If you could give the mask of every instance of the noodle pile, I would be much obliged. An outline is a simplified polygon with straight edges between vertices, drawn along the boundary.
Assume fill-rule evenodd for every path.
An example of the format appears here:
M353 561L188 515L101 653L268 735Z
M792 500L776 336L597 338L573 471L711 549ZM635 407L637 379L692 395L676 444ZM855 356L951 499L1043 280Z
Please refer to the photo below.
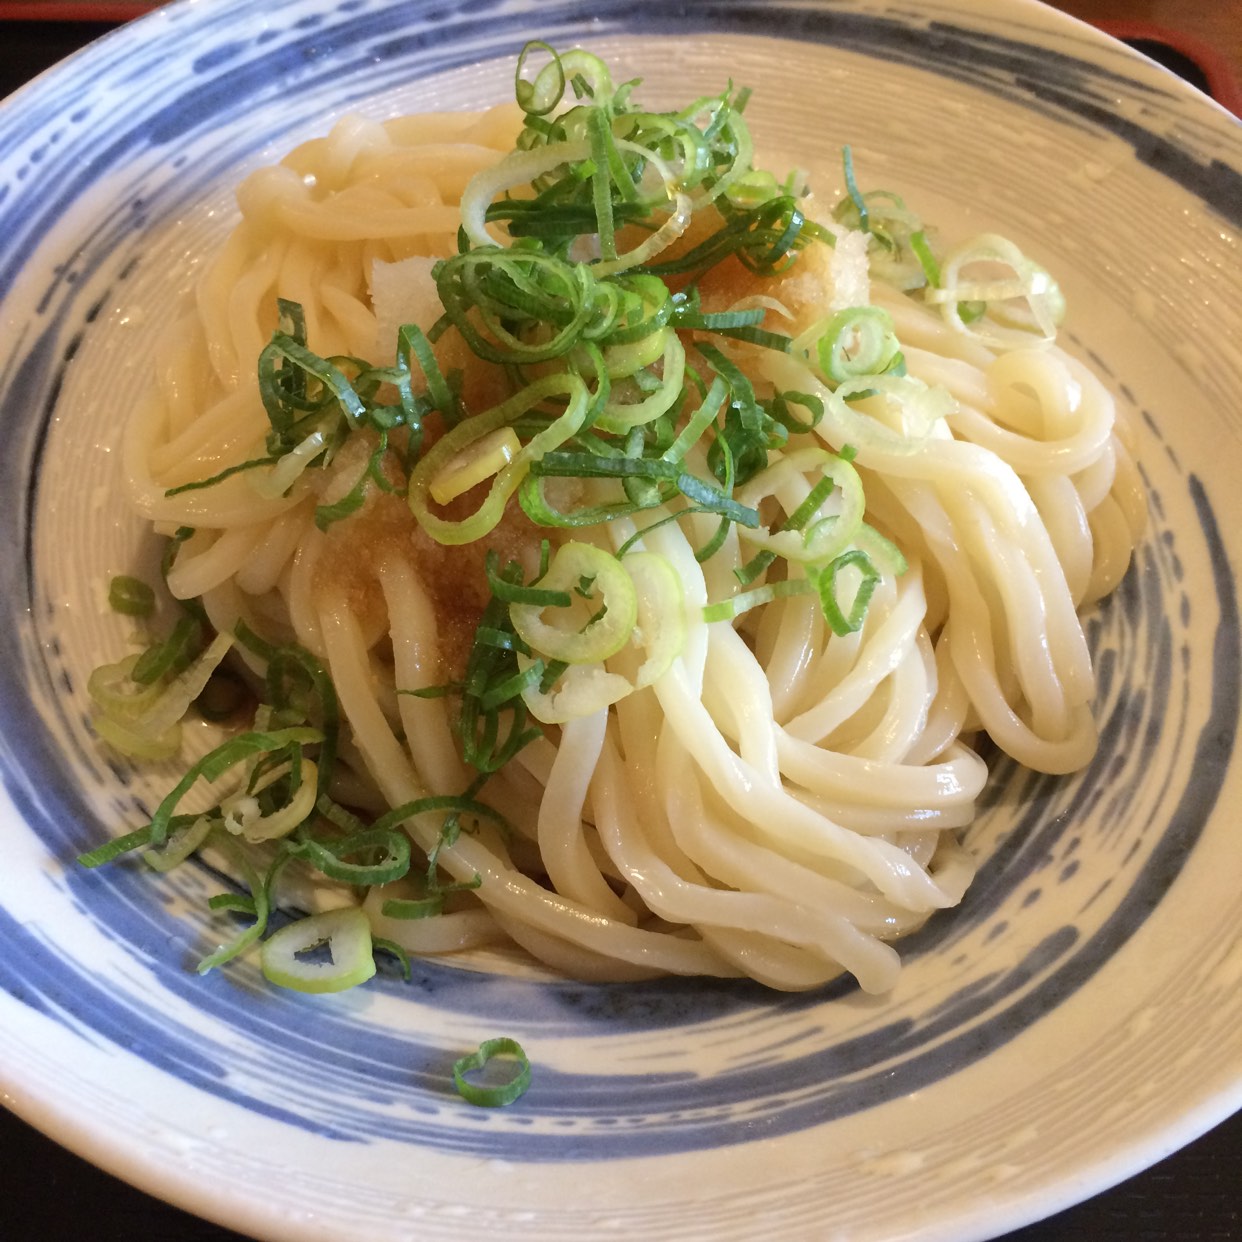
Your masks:
M775 532L811 495L825 447L851 461L862 483L868 524L898 548L906 566L883 558L859 628L837 633L814 593L780 595L726 620L706 620L704 608L743 593L737 573L762 545L734 525L709 559L695 559L721 521L678 500L567 532L537 528L512 504L485 540L453 547L428 536L402 493L399 466L384 459L391 490L370 484L359 511L322 529L314 513L352 488L375 445L363 432L277 495L257 484L262 471L240 471L209 487L167 494L261 455L269 428L254 365L278 325L278 298L302 306L307 342L317 355L391 360L397 322L431 328L441 314L430 261L456 254L466 186L512 150L524 117L514 108L373 122L351 117L240 186L241 219L158 352L157 381L128 428L124 457L132 501L163 535L192 526L166 578L175 598L199 599L220 635L244 626L270 643L299 643L329 671L345 726L331 795L363 816L472 787L455 730L455 696L434 691L458 680L488 594L483 555L491 547L533 569L542 537L653 557L674 569L681 596L677 652L647 685L638 639L600 661L592 677L625 679L622 696L548 724L476 793L509 827L480 816L443 839L444 812L421 811L403 826L459 888L432 918L391 919L383 902L417 893L407 880L357 893L376 933L421 954L511 941L557 971L588 979L635 979L662 973L752 977L778 989L810 989L847 970L872 993L892 987L900 964L891 942L962 899L974 867L958 841L987 777L971 736L982 732L1022 764L1049 773L1070 773L1091 759L1093 675L1079 611L1117 586L1145 520L1128 432L1104 387L1085 367L1029 330L997 343L867 274L867 239L847 230L776 277L703 278L704 309L762 307L765 326L796 338L789 352L731 339L720 346L758 391L811 394L825 414L734 493ZM831 389L798 339L826 316L859 304L884 309L900 342L907 373ZM512 392L503 367L481 365L452 331L434 345L443 372L460 369L467 416L492 408ZM559 503L605 503L617 483L587 479L549 485ZM263 657L237 647L256 675Z

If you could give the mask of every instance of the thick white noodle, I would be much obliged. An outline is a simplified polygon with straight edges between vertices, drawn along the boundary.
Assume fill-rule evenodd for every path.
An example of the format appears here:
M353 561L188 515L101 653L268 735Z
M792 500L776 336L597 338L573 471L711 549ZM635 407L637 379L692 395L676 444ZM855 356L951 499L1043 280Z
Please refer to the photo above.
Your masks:
M1078 609L1114 587L1124 573L1146 512L1130 433L1098 379L1055 346L996 355L928 311L868 281L861 233L788 288L796 316L775 292L756 291L739 303L766 309L775 328L872 297L892 315L911 377L951 395L945 406L896 407L900 389L848 403L823 385L805 358L739 346L732 351L760 388L817 394L827 410L811 442L855 450L870 522L903 549L907 572L884 571L859 632L834 635L813 596L789 596L730 622L705 623L702 606L740 591L734 572L754 551L734 530L707 565L694 554L715 532L717 518L653 510L583 535L615 551L627 539L671 563L684 589L685 643L663 675L616 705L549 730L479 793L511 821L511 835L484 821L439 850L441 867L474 891L455 894L447 914L410 922L383 915L383 900L413 892L405 881L365 897L375 930L420 953L449 953L507 938L555 969L588 978L639 978L660 973L750 975L776 988L810 988L848 970L871 992L893 987L900 961L890 942L961 899L974 869L956 834L971 821L987 774L968 733L980 727L1020 762L1051 773L1081 768L1094 751L1093 674ZM400 498L371 495L361 513L323 532L313 524L314 505L345 494L369 453L346 446L329 471L305 471L284 495L266 496L245 473L208 488L166 493L264 453L267 428L254 363L276 325L277 298L301 302L314 351L374 357L377 325L390 322L371 300L374 266L419 258L418 302L399 311L429 325L440 313L426 264L453 251L465 187L511 147L519 121L513 109L374 122L349 118L240 187L241 219L158 352L152 393L134 411L123 447L133 505L162 532L193 526L168 581L177 596L201 596L218 629L243 621L275 642L298 641L328 666L347 726L334 794L375 813L429 794L458 794L472 781L453 736L453 698L414 695L454 676L453 594L436 574L457 572L415 527ZM762 501L774 524L805 500L815 479L790 469ZM423 813L405 825L424 852L436 846L443 816ZM642 658L630 648L609 660L608 670L632 678ZM689 466L707 471L698 448Z

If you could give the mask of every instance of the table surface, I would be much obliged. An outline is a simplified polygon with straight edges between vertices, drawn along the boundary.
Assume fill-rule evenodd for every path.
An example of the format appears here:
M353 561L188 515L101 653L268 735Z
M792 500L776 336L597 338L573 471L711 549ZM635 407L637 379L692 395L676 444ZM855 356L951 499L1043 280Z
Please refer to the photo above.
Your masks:
M0 1239L57 1241L86 1231L92 1242L240 1242L240 1236L188 1215L125 1185L74 1156L0 1108L0 1158L5 1169L0 1197ZM1086 1203L1009 1235L1005 1242L1065 1242L1081 1239L1103 1242L1226 1242L1242 1239L1242 1116L1241 1112L1194 1143L1149 1170ZM139 0L30 0L12 5L0 1L0 96L105 30L107 26L150 6ZM1207 48L1223 69L1242 83L1242 0L1058 0L1056 7L1098 24L1146 25L1163 29L1182 50ZM86 13L100 19L93 22L64 20Z

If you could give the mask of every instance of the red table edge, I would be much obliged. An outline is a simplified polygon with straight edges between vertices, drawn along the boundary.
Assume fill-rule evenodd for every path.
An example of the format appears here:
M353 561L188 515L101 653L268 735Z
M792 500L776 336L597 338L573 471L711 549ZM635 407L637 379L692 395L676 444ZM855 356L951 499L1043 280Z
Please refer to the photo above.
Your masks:
M1163 44L1182 54L1200 69L1208 83L1208 93L1221 105L1236 116L1242 117L1242 89L1228 58L1204 40L1183 31L1140 21L1123 20L1103 20L1093 23L1098 29L1122 41L1141 40ZM5 6L0 2L0 14Z
M144 15L160 6L159 0L103 0L97 3L76 3L71 0L15 0L15 2L0 2L0 21L35 21L119 24Z

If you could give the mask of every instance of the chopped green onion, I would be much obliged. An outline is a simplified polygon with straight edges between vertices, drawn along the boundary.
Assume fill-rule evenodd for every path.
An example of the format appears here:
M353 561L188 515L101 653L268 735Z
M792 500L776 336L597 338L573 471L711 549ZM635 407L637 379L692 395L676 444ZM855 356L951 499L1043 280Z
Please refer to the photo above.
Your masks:
M676 480L677 489L702 510L721 514L730 521L746 527L757 528L760 523L759 514L755 509L739 504L722 491L693 476L683 473Z
M862 627L871 597L880 579L880 574L864 551L852 550L836 558L822 570L813 572L825 617L835 634L842 636L858 631ZM838 599L838 574L848 566L858 570L862 575L848 613L843 611Z
M213 487L236 475L266 466L273 466L280 462L281 456L277 454L268 454L261 457L251 459L231 465L206 478L192 481L166 489L165 496L172 497L189 492Z
M508 1106L524 1094L530 1086L531 1068L530 1062L520 1044L510 1037L498 1037L484 1041L476 1051L457 1060L452 1069L457 1092L469 1103L484 1107ZM492 1061L502 1060L513 1065L513 1072L505 1081L498 1083L481 1083L470 1080L467 1075L484 1070Z
M341 839L329 841L304 835L288 847L292 853L305 859L330 879L349 884L364 885L385 884L401 878L410 870L410 839L401 831L385 827L373 827Z
M208 908L214 912L225 911L251 917L257 917L258 906L254 897L250 895L231 893L223 893L211 896L208 900Z
M941 273L940 266L932 251L924 230L920 229L913 233L910 238L910 246L923 270L928 285L934 288L939 285Z
M569 607L573 599L567 589L527 586L510 581L498 570L498 555L492 549L486 559L486 572L489 585L495 598L510 604L541 607Z
M858 227L864 232L870 232L870 214L865 198L859 191L855 177L851 147L847 144L842 150L843 174L847 193L858 215Z
M161 845L166 838L176 805L201 778L211 782L218 779L231 768L253 756L281 750L292 743L318 743L324 736L319 730L303 727L290 727L269 732L253 731L239 735L223 743L198 760L186 773L160 804L152 818L150 844Z
M348 907L296 920L271 935L262 945L260 961L264 976L276 985L306 993L327 993L345 990L371 979L376 971L369 920L359 907ZM326 946L326 960L314 960L307 955L321 946Z
M565 625L549 621L543 616L546 604L513 602L510 607L510 619L515 630L530 649L550 659L576 664L600 662L615 654L629 641L637 618L637 596L629 572L614 556L591 544L569 541L559 548L543 581L548 595L564 594L566 603L557 606L565 612ZM604 603L604 615L582 622L567 590L584 576L591 577Z
M441 915L444 907L444 893L435 893L420 898L408 899L387 899L382 903L381 914L385 917L406 920L418 920Z
M855 307L836 312L824 325L816 343L816 349L821 371L827 380L834 385L861 375L879 374L889 370L900 356L900 347L894 333L890 316L879 307Z
M126 615L143 617L150 616L154 609L155 599L153 589L146 583L129 575L117 575L112 578L109 587L109 602L112 610Z
M205 974L235 958L259 941L266 929L271 909L270 893L276 877L288 860L288 854L278 854L264 876L259 874L245 853L224 833L217 838L220 845L233 853L238 868L245 877L249 890L249 896L243 904L235 904L227 900L212 899L217 903L213 908L228 908L252 917L253 921L235 936L202 959L197 966L198 973Z
M92 869L102 866L131 851L149 845L152 838L152 827L149 825L114 839L94 849L78 855L76 860L79 865Z
M202 815L177 817L170 826L170 832L162 847L147 849L142 856L144 861L156 871L167 872L197 851L207 839L214 825L210 817Z
M408 983L412 977L412 966L410 956L401 945L389 939L372 935L372 950L373 954L380 952L386 953L396 958L403 978Z
M188 665L202 647L202 627L195 617L187 615L179 619L168 639L153 646L143 653L135 664L130 675L137 684L150 685L169 675L175 675Z
M727 600L703 606L703 618L708 623L731 620L756 607L781 598L812 593L813 587L806 579L783 579L734 596Z
M490 532L500 520L509 497L516 490L534 460L559 447L582 427L586 417L589 395L583 380L574 373L559 373L540 378L495 408L467 419L443 436L421 459L410 478L408 494L409 505L421 527L435 540L447 544L473 543ZM496 429L513 422L546 399L563 398L567 403L563 413L545 430L537 433L493 479L488 495L472 516L458 520L445 518L432 513L429 503L431 482L462 449Z

